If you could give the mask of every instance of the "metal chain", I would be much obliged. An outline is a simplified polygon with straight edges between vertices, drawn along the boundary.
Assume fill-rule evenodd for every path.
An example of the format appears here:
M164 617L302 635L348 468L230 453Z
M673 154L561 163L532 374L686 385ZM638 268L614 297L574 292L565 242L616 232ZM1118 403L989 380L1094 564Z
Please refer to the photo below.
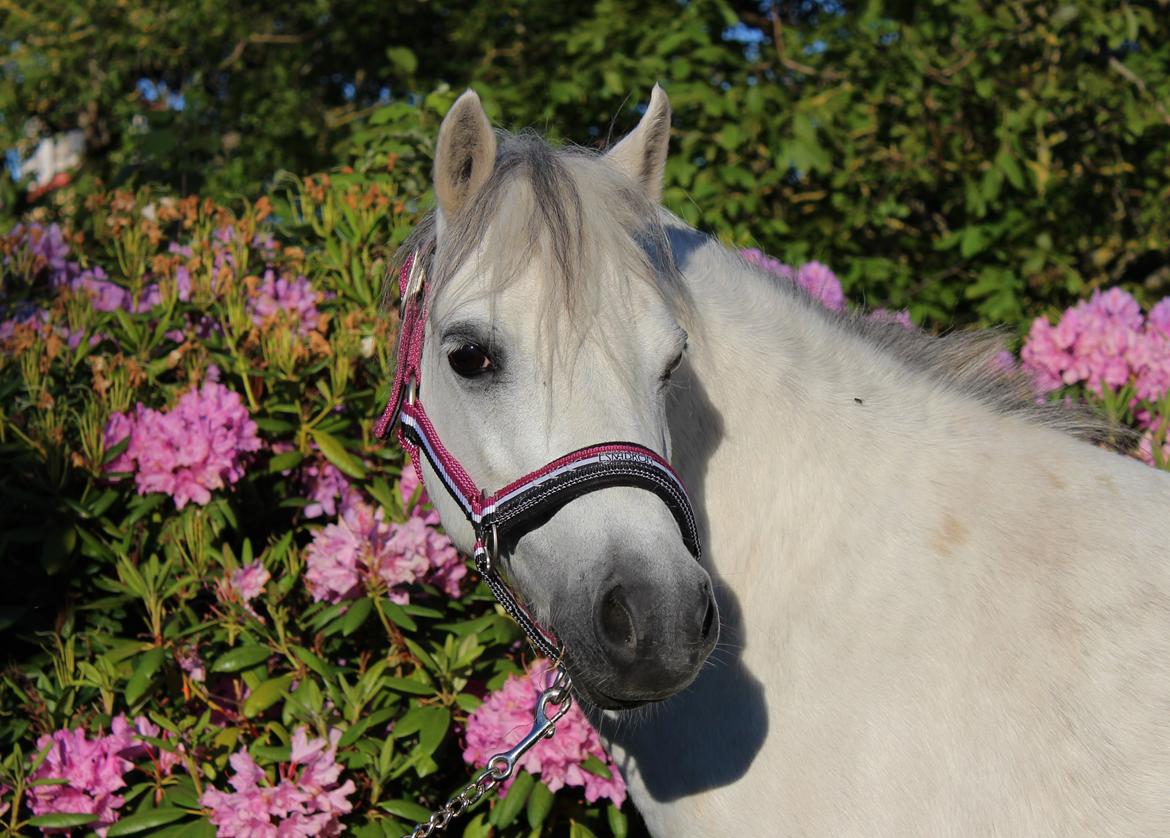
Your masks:
M426 821L416 825L406 838L427 838L435 833L445 831L451 821L459 817L512 775L520 758L539 741L552 736L555 732L555 723L567 713L572 703L571 682L565 668L558 666L556 676L552 684L540 694L534 712L533 724L527 735L509 751L496 754L489 759L486 767L476 775L474 779L433 813ZM551 715L547 712L550 704L554 708Z
M427 838L437 832L445 831L450 821L460 816L469 808L473 806L486 794L495 788L499 782L494 776L491 768L485 768L466 786L439 808L433 812L427 821L417 824L409 835L409 838Z

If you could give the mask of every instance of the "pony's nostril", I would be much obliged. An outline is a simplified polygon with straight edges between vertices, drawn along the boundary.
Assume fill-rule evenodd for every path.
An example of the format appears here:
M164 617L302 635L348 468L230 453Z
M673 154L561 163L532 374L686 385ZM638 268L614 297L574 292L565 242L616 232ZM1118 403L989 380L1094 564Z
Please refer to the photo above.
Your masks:
M701 637L704 641L709 637L713 626L715 611L714 599L708 591L706 611L703 618L701 632Z
M637 641L634 623L622 586L617 585L605 594L601 602L598 616L601 638L612 652L622 656L632 658L636 651Z

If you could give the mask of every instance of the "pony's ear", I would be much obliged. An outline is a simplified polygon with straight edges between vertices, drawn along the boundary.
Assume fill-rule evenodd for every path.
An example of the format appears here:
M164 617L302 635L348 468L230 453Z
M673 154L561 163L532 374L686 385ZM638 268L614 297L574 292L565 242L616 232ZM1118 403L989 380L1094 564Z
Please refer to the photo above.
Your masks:
M435 191L440 210L448 218L453 218L487 180L494 168L496 156L496 140L489 121L476 93L469 89L458 98L441 123L436 149L433 175Z
M668 150L671 119L671 110L668 98L662 87L655 83L648 107L636 128L625 137L605 155L606 159L630 176L644 189L648 198L655 202L661 200L663 175Z

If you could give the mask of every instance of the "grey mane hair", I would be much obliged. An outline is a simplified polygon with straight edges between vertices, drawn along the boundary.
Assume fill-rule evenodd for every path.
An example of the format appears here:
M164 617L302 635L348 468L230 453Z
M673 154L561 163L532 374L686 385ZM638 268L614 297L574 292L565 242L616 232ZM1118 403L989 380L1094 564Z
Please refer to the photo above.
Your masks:
M602 278L615 271L619 280L618 293L625 293L633 281L650 282L680 316L687 310L687 296L656 208L625 176L603 160L598 152L577 147L554 148L534 132L509 133L497 130L497 158L491 176L455 218L447 219L441 244L437 247L437 219L432 211L418 225L393 258L394 277L410 253L421 253L432 299L451 290L451 279L466 263L474 261L476 275L491 278L483 293L490 298L521 275L538 258L549 268L542 289L540 321L550 353L560 352L598 335L597 318L604 294L615 292ZM569 324L573 334L565 341L557 332L562 323ZM387 282L384 303L398 285Z
M885 355L894 357L907 367L933 381L936 385L979 402L1001 415L1018 416L1099 445L1126 451L1136 443L1137 436L1128 429L1114 425L1084 405L1048 401L1038 396L1028 374L1015 366L1004 366L999 359L1010 343L1010 332L1004 328L957 331L934 335L920 328L908 328L897 322L873 318L867 310L834 312L825 308L801 287L792 282L786 282L758 266L743 260L745 267L765 276L781 290L797 298L815 314L832 320L844 330L860 338Z

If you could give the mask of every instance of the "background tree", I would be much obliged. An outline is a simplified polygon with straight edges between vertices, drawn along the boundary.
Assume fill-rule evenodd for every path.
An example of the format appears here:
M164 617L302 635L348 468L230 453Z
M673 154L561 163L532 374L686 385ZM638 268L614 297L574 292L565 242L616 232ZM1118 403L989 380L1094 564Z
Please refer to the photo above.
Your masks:
M918 321L939 325L1020 320L1046 307L1061 306L1093 286L1122 283L1147 300L1165 292L1170 278L1170 6L1163 0L1106 5L1080 0L1057 5L1040 0L846 4L653 0L599 0L590 5L514 0L428 3L300 0L280 6L203 0L173 4L112 4L86 0L1 4L5 72L0 95L0 136L6 146L28 150L30 136L81 126L89 138L89 171L106 181L157 180L191 191L258 193L278 169L306 172L344 160L368 172L390 164L415 169L418 194L425 190L430 138L455 92L471 83L505 125L550 130L577 142L600 144L631 123L652 82L663 81L673 98L676 137L666 196L674 211L739 245L756 245L792 261L817 257L843 274L848 292L872 303L909 307Z

